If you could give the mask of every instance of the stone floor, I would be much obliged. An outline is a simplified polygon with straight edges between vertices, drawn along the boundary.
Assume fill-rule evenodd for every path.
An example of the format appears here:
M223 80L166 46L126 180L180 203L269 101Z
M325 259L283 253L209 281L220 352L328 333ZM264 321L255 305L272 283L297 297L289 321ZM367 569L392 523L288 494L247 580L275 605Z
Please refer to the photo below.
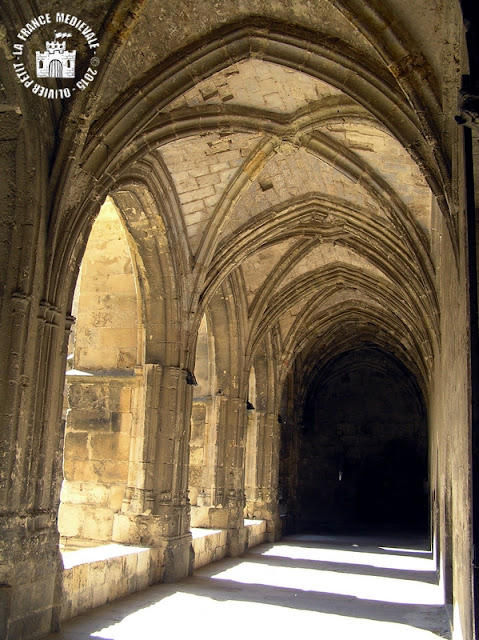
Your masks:
M404 539L299 535L286 538L280 543L259 545L240 558L223 560L198 570L194 575L175 584L161 584L102 607L65 623L61 633L49 636L49 640L82 640L93 638L108 640L146 640L162 638L169 634L193 640L211 640L216 637L241 638L293 638L297 633L327 640L361 639L394 640L423 640L450 637L441 591L437 583L433 560L426 543L410 538Z

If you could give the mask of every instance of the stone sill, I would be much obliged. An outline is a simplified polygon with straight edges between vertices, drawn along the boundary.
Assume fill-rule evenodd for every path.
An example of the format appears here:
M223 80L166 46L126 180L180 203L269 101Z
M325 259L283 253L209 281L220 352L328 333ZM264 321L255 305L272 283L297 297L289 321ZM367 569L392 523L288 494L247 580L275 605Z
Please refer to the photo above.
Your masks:
M94 370L85 370L71 369L66 371L66 377L70 380L71 378L76 379L83 380L87 377L89 381L102 381L110 379L116 380L117 378L135 379L143 376L143 371L141 367L137 367L133 369L116 369Z
M105 562L114 558L147 552L150 549L139 547L129 546L113 543L92 547L76 548L74 547L70 548L66 547L60 549L62 554L63 564L65 570L84 564L88 564L96 562Z

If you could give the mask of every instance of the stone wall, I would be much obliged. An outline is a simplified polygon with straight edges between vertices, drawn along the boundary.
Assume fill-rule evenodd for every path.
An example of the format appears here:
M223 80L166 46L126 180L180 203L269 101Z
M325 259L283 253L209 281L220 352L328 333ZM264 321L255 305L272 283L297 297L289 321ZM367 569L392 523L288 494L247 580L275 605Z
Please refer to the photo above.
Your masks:
M61 611L61 620L65 621L92 609L145 588L158 580L158 553L153 549L122 546L117 544L111 544L99 547L63 553L63 603Z
M112 200L108 198L103 205L93 225L82 262L73 308L73 312L77 317L73 329L71 343L73 358L73 369L91 371L125 370L134 368L139 362L142 342L138 324L139 305L131 255L126 233Z
M59 528L64 542L70 538L103 541L111 540L114 514L121 510L129 477L130 452L132 445L131 430L137 419L139 398L141 394L143 381L142 376L103 376L99 375L85 376L75 374L67 376L68 399L69 409L67 414L64 462L64 479L61 496L61 506L59 514Z
M107 544L94 547L65 548L62 553L64 566L62 587L63 601L61 608L61 620L65 621L92 609L145 588L159 581L161 577L161 559L157 549L113 544ZM194 557L193 566L195 570L227 557L228 548L228 534L227 530L203 529L192 529L192 539L191 546ZM245 520L245 526L247 531L248 549L266 542L266 523L262 521Z

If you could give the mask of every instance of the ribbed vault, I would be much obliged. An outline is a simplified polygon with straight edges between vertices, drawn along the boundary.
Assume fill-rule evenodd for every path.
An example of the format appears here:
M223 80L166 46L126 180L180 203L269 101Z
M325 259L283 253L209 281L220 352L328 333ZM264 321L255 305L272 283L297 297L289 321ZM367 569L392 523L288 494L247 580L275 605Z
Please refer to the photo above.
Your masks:
M196 345L201 323L207 317L214 354L215 386L208 397L198 396L194 403L195 454L191 489L200 523L209 499L221 501L223 493L214 488L219 478L231 478L238 496L242 495L241 454L221 464L221 455L228 456L228 440L221 437L216 460L207 443L221 434L221 423L233 409L233 423L241 424L241 409L251 392L251 370L262 392L256 395L258 406L268 406L268 412L249 421L250 430L263 438L272 415L292 406L300 417L328 366L343 354L368 348L388 354L408 371L426 398L430 388L434 357L440 343L440 317L433 250L435 219L443 215L454 246L453 221L446 209L448 164L438 145L432 143L436 126L432 118L425 129L420 103L434 111L436 88L430 77L418 80L384 61L392 52L374 52L374 38L358 29L358 47L328 37L310 40L307 31L286 32L279 23L266 29L254 22L211 33L198 45L187 46L181 59L166 60L144 76L141 91L126 92L89 130L81 154L79 180L74 199L90 184L90 198L70 208L69 224L77 236L86 237L99 202L111 193L133 241L144 302L146 363L167 363L205 378L204 364ZM81 258L81 243L62 244L70 236L60 235L53 270L60 275L64 264ZM266 344L270 361L268 381L258 375ZM245 436L238 425L230 435L236 448ZM254 513L260 497L250 491L248 501ZM199 458L210 455L208 470L200 472ZM271 456L279 455L273 438ZM52 231L62 221L53 216ZM260 472L249 467L249 478ZM399 35L392 48L401 46ZM200 477L211 487L200 486Z

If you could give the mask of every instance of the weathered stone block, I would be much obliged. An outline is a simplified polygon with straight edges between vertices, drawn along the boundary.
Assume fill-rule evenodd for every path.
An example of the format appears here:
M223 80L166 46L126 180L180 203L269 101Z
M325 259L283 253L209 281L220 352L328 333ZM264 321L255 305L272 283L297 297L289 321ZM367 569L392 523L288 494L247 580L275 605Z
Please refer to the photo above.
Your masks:
M204 455L203 447L190 447L190 464L193 465L203 465ZM191 483L191 478L190 481Z
M118 410L121 412L130 412L132 403L132 389L129 387L122 387L120 391L120 396Z
M124 347L118 349L118 354L116 363L116 367L120 369L126 369L133 368L135 365L137 360L136 337L130 344L130 348Z
M96 433L91 435L91 460L128 460L129 456L130 440L129 436L122 433Z
M96 464L97 476L100 480L107 483L110 482L126 482L128 477L128 462L105 461L98 464Z
M53 600L53 595L55 587L56 575L44 575L42 582L29 582L17 585L11 605L11 613L12 617L26 617L34 611L42 610L47 604Z
M58 523L59 529L62 533L63 536L68 537L80 538L83 534L83 525L86 514L82 505L77 505L63 504L61 509L59 511L59 518Z
M67 428L77 431L104 430L109 430L111 427L111 419L110 412L106 410L92 410L83 409L79 410L69 411L67 415Z
M76 481L83 481L87 482L100 480L101 476L95 463L90 461L76 460L73 463L73 469L70 476L67 478Z
M85 514L85 520L83 524L83 537L89 539L111 541L112 529L112 522L113 514L111 509L99 507L90 507Z
M86 431L80 432L76 432L68 431L65 436L65 457L66 459L70 458L75 460L82 459L88 459L89 455L88 440L88 434Z
M194 213L201 212L203 213L200 219L206 218L206 208L207 208L205 200L201 199L200 200L196 200L189 203L182 204L183 211L185 215L185 222L189 227L189 216Z
M125 484L120 485L111 485L109 488L109 495L108 504L112 511L120 511L125 494Z
M63 483L61 495L61 503L82 504L105 505L109 503L110 493L110 488L104 484L96 482L86 482L68 481Z
M68 402L70 409L103 410L107 409L107 400L108 396L107 391L104 385L94 384L86 384L83 382L70 382L68 386Z
M133 417L131 413L121 413L113 412L111 415L111 423L113 432L122 432L128 434L131 432L132 420Z
M9 624L8 633L8 640L14 640L26 638L31 639L39 639L47 635L51 630L52 612L51 608L46 608L39 611L33 611L27 612L21 619L11 619Z
M229 513L226 509L222 509L210 508L209 511L209 522L211 528L228 528Z
M100 344L104 347L123 347L132 345L136 345L137 338L136 333L128 329L114 327L100 330Z

